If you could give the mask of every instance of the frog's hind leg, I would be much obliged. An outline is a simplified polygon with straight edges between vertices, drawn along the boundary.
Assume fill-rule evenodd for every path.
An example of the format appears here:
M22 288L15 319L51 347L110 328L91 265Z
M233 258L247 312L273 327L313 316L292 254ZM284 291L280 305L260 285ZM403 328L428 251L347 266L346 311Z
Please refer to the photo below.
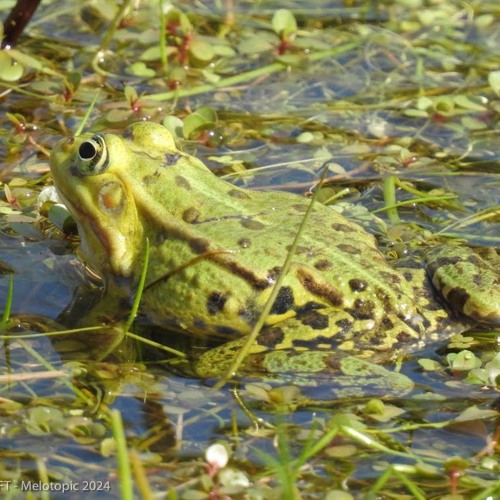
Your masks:
M368 359L375 362L387 361L395 356L401 343L396 336L392 337L387 331L381 333L378 340L378 334L358 320L354 319L349 313L335 308L326 307L295 316L277 324L265 326L258 335L256 341L250 348L240 368L239 373L251 374L268 373L304 373L331 372L336 370L341 360L349 356ZM242 337L205 352L195 362L195 370L198 375L204 377L219 376L229 369L232 362L246 343L246 337ZM417 343L419 335L408 326L404 336L407 343L412 337Z
M453 309L464 314L473 320L486 325L500 325L500 275L497 269L470 248L461 246L449 246L438 246L426 253L425 258L428 272L433 284L440 292Z

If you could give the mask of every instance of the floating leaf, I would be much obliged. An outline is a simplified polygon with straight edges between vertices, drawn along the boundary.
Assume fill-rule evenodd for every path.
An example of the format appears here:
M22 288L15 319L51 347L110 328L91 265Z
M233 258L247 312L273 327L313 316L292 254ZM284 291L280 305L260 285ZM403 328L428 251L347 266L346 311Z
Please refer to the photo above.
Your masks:
M275 32L282 38L288 38L292 35L296 33L297 29L297 25L296 20L292 12L286 9L278 9L274 14L272 20L272 25Z
M426 371L436 371L441 369L443 367L437 361L430 359L426 358L423 358L418 360L418 364Z
M499 379L500 373L500 353L497 353L495 357L492 360L485 364L484 368L487 374L488 378L491 383L493 387L497 387L500 383Z
M458 353L452 353L448 354L446 358L449 365L453 370L458 371L467 371L472 369L477 368L481 365L481 361L476 357L474 353L468 350L463 350Z
M207 64L214 58L215 54L212 45L206 41L196 38L191 41L190 45L189 50L190 55L198 62Z
M0 51L0 79L6 81L17 81L22 77L24 70L23 66L12 60L10 56L4 51Z
M58 409L49 407L40 406L28 409L28 416L26 422L26 428L29 433L36 436L40 436L49 434L64 427L65 423L62 411Z
M176 137L183 137L183 121L179 118L172 115L168 115L163 121L163 125Z
M491 87L496 94L500 97L500 70L496 70L498 71L493 71L489 73L488 78L488 82Z
M148 68L144 62L138 62L134 63L130 66L127 69L127 73L137 76L147 78L155 76L155 71L152 69Z
M220 483L222 487L220 491L227 494L235 494L241 492L246 492L250 485L250 481L248 477L244 472L236 470L230 468L226 468L219 472L218 478Z
M484 105L481 98L472 96L462 95L458 95L453 97L455 103L463 108L475 111L483 112L487 109Z
M455 421L460 422L472 420L479 420L492 417L498 416L498 411L487 409L481 409L474 405L467 408L459 415L455 419Z
M487 128L487 126L485 122L477 119L470 116L466 116L461 119L461 123L466 129L473 130L481 130Z
M135 103L138 99L138 95L137 92L134 87L130 86L131 85L126 85L124 89L124 94L126 99L129 104Z
M217 120L217 116L215 111L211 108L207 106L203 106L198 109L193 113L184 119L183 129L183 133L185 138L190 138L195 131L199 131L205 129L215 126Z

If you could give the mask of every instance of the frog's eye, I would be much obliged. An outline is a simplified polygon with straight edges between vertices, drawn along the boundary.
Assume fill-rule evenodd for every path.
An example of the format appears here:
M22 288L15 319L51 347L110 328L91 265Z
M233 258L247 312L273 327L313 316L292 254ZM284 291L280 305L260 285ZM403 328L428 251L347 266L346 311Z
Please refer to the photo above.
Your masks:
M78 166L80 175L94 175L102 172L108 167L108 155L105 142L102 136L98 135L94 135L94 136L80 144L78 151Z

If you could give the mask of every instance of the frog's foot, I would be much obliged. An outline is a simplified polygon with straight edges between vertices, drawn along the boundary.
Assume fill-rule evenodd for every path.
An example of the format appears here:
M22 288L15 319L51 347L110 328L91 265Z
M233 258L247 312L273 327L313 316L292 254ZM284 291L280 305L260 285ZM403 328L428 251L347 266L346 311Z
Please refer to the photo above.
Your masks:
M474 251L468 247L448 246L439 246L429 251L425 256L428 272L434 286L440 291L451 307L472 319L482 324L495 326L500 325L500 274Z

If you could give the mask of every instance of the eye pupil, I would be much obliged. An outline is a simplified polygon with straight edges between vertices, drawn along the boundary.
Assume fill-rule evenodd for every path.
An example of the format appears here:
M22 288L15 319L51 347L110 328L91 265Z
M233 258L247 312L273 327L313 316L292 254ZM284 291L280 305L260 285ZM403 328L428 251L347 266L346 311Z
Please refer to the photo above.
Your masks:
M99 135L95 135L81 143L78 148L78 154L74 162L74 167L75 175L79 176L90 175L96 175L102 173L108 166L108 154L105 141L103 137Z
M78 152L81 159L86 160L90 160L95 157L97 151L95 146L92 142L88 141L84 141L80 146Z

